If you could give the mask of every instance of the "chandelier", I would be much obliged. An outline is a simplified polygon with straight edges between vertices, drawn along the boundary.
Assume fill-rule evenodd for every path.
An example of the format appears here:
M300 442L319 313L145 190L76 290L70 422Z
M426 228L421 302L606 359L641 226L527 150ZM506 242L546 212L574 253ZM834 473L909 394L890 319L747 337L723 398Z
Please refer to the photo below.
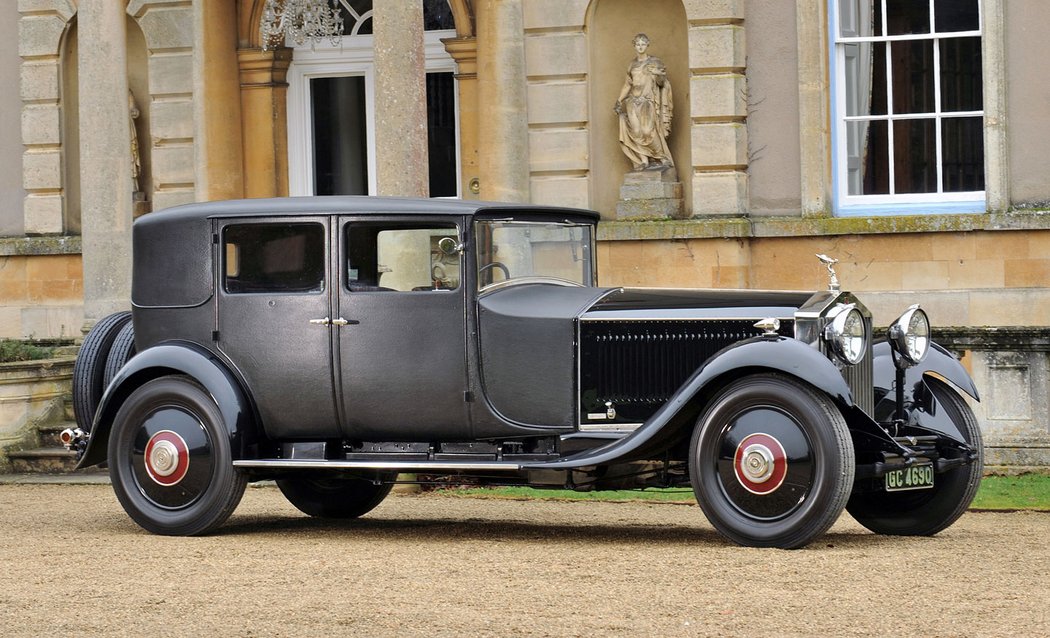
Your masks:
M266 0L260 22L260 34L263 51L275 48L283 43L287 46L292 42L299 46L310 40L312 45L326 38L334 45L341 41L343 26L343 19L339 9L339 0Z

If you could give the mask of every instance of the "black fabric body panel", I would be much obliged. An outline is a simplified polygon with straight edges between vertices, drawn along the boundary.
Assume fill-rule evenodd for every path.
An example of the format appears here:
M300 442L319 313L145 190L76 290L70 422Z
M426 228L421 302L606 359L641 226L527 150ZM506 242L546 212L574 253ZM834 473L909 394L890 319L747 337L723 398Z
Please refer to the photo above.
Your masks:
M478 302L482 380L486 397L498 414L514 423L556 427L573 427L575 420L575 318L604 294L609 289L568 287L543 284L523 284L502 289L483 296Z
M141 218L133 225L133 253L132 304L138 307L190 307L204 304L212 295L212 259L211 222L203 217L153 214Z

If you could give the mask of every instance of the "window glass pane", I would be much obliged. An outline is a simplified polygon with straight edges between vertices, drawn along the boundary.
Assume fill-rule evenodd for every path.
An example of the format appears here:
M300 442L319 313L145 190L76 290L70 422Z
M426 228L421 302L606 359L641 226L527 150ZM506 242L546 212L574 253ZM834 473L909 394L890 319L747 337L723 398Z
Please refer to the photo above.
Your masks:
M881 9L879 0L839 0L838 12L841 37L869 37L875 35L882 35L881 30Z
M889 35L920 34L930 32L929 0L886 0L886 12Z
M888 129L887 121L871 121L869 122L847 122L848 152L848 194L855 195L889 194Z
M357 35L372 35L372 27L371 12L373 8L373 0L339 0L338 8L343 20L343 27L342 34L346 36Z
M942 170L945 192L984 191L983 130L982 117L967 117L965 118L946 118L942 120L942 151L943 157Z
M980 28L978 0L934 0L935 27L938 32L976 31Z
M449 5L448 0L423 0L424 10L424 27L425 31L454 29L455 27L453 16Z
M843 45L845 53L846 108L847 116L874 115L886 115L887 103L885 54L886 42L868 43L852 43Z
M591 285L593 266L590 252L593 241L592 226L586 224L488 221L477 223L478 283L480 288L515 280L531 281L535 278L555 279L583 285Z
M981 67L981 37L966 37L964 38L947 38L939 41L941 57L940 61L941 71L941 110L945 112L958 111L979 111L983 109L983 93Z
M893 112L897 114L914 113L931 113L935 111L933 49L933 40L919 40L915 41L901 41L890 43L893 84Z
M916 119L914 120L901 120L893 122L894 146L894 184L896 193L928 193L937 191L935 119Z
M365 82L362 76L340 77L314 78L310 80L312 107L314 154L314 195L368 195L366 110L365 103Z
M426 78L426 89L428 132L428 157L430 177L429 189L431 197L454 197L458 195L457 174L455 99L455 82L451 71L440 73L427 73Z
M324 289L325 255L324 226L312 223L295 223L291 224L272 224L230 225L224 231L224 288L228 293L320 292Z
M350 292L452 290L458 288L460 281L460 253L446 254L438 244L444 238L451 238L458 244L458 231L454 225L440 226L353 224L347 227L346 248L346 287Z

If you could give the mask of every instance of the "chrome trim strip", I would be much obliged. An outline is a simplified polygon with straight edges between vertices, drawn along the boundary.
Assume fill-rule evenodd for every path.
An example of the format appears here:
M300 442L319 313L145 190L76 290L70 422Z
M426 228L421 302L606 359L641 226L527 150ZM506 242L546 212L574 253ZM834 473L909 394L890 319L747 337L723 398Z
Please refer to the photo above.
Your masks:
M597 423L580 423L578 429L582 432L628 432L633 431L644 424L641 423L627 423L619 424Z
M257 459L255 460L234 460L232 466L241 468L286 469L368 469L391 470L476 470L493 471L497 470L518 471L523 466L516 462L479 462L475 463L463 462L433 461L336 460L284 459Z
M633 317L619 318L599 316L580 317L578 321L587 323L594 322L622 323L648 321L660 322L701 321L755 321L763 319L763 316L755 315L749 316L704 316L700 317L694 316L668 317ZM793 321L794 317L774 317L782 322ZM755 337L760 335L757 329ZM611 313L620 311L606 311Z

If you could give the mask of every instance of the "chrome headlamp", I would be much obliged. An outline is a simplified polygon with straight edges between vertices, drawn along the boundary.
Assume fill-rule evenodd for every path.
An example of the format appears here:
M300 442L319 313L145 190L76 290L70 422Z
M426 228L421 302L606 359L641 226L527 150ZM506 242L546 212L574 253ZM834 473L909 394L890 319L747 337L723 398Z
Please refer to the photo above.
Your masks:
M825 327L823 336L830 349L840 360L849 365L856 365L863 359L867 346L868 336L863 315L857 308L855 304L837 304L827 315L829 322Z
M930 343L930 327L927 315L918 305L913 305L891 325L888 332L889 340L892 348L897 352L907 365L914 365L920 363L925 357L928 352Z

